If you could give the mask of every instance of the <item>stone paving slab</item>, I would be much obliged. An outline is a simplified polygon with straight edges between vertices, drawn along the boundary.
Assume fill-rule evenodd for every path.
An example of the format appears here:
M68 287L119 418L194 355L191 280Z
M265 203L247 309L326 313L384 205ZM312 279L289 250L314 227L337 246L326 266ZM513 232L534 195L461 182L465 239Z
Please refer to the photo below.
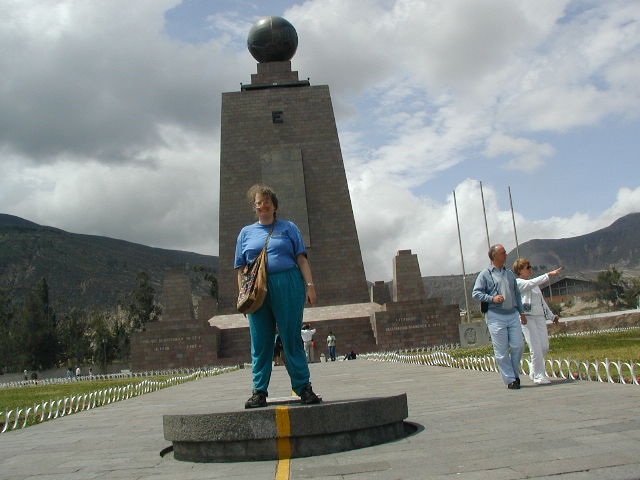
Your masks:
M503 386L497 374L436 367L377 362L358 361L319 363L310 365L314 387L328 401L408 393L409 420L425 427L419 433L401 440L368 448L315 457L292 459L291 479L357 480L370 479L506 480L526 478L562 480L640 479L640 387L632 385L602 384L587 382L557 381L547 386L532 386L526 378L522 390L510 391ZM0 478L4 480L85 479L267 479L275 477L276 461L203 464L176 461L171 453L161 458L159 452L170 444L163 438L162 415L186 412L200 412L241 410L250 393L250 370L239 371L199 380L5 434L0 434ZM291 390L284 367L275 367L269 394L275 397L288 396Z

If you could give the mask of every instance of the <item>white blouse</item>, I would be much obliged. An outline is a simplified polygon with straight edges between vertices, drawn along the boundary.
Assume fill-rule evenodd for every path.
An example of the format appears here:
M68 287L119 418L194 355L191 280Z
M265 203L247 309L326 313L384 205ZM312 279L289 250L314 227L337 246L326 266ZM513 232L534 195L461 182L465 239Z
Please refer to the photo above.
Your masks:
M521 296L525 314L529 315L542 316L549 320L553 319L554 315L546 303L541 291L540 286L549 280L549 275L546 273L537 277L527 280L520 278L516 279Z

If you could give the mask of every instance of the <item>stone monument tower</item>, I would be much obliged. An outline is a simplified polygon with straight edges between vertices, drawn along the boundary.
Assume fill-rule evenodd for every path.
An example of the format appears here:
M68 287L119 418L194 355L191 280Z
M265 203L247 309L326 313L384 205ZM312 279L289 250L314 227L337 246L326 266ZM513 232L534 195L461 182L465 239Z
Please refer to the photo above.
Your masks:
M299 80L297 72L291 70L291 60L297 48L298 41L296 29L282 17L268 17L260 20L252 27L247 40L249 51L257 61L257 74L251 75L251 83L241 85L241 92L222 93L220 175L219 251L219 305L221 313L234 311L237 289L237 283L233 266L237 235L242 227L256 221L253 210L246 198L246 192L252 184L263 183L273 187L279 198L278 218L293 221L301 230L309 255L320 306L368 302L369 298L360 249L328 85L311 86L309 80Z

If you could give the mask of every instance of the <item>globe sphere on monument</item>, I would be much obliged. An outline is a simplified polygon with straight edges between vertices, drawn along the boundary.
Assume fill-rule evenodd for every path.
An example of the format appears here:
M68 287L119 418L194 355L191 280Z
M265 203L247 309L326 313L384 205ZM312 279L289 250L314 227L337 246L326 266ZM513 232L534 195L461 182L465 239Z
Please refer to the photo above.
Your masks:
M252 27L248 35L247 44L250 53L258 62L262 63L284 61L290 60L296 52L298 41L297 33L293 25L283 18L278 16L270 16L258 20Z

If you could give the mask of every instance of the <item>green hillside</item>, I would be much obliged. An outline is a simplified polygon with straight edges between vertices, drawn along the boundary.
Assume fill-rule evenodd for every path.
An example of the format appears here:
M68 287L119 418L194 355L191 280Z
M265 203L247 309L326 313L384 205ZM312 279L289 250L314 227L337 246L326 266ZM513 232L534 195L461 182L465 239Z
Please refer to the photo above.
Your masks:
M42 277L49 283L51 303L58 312L69 311L72 307L89 308L96 306L111 308L116 306L120 297L135 288L136 275L143 271L148 273L157 292L161 291L161 282L165 272L172 268L179 268L189 272L195 294L206 295L209 290L201 272L195 272L193 267L202 266L209 272L216 273L218 258L189 252L156 248L101 236L86 235L71 233L58 229L39 225L24 219L10 215L0 214L0 288L8 291L14 301L20 302Z

